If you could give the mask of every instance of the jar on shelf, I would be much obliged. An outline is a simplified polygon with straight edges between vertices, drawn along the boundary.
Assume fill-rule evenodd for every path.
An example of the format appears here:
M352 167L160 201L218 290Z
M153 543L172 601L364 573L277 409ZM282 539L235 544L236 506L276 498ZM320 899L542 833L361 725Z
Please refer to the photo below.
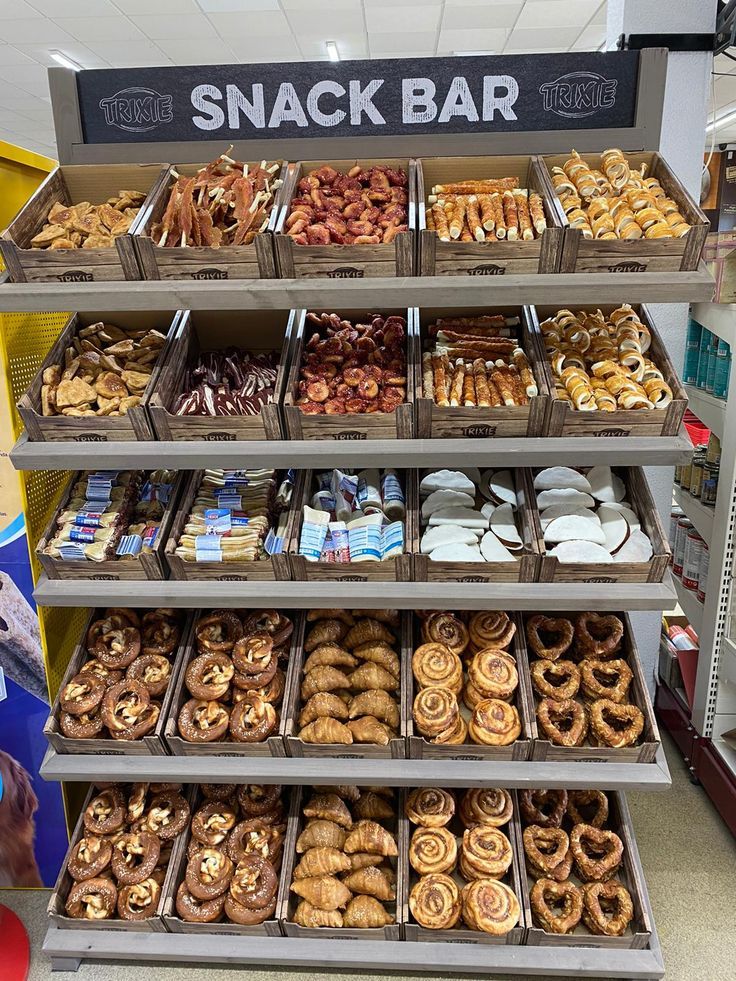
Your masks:
M706 451L706 461L711 464L720 464L721 454L721 443L719 438L715 433L711 432L709 438Z
M687 488L692 496L699 498L700 496L706 458L706 448L703 445L696 450L691 462L690 479L689 487Z
M717 496L719 473L719 465L706 462L704 469L700 498L702 503L708 506L715 507Z
M682 465L680 475L681 479L680 482L683 489L689 490L691 475L691 462Z

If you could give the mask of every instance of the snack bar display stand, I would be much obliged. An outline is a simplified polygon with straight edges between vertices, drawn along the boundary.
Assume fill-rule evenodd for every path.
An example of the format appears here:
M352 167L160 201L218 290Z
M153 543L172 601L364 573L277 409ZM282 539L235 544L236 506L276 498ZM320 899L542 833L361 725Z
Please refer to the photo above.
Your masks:
M283 241L288 200L255 252L261 259L268 244L282 278L262 278L270 264L244 263L253 278L241 279L235 269L215 268L217 249L207 249L205 269L176 278L101 278L80 252L53 259L58 273L44 277L39 254L24 268L18 243L17 275L0 284L0 311L73 311L83 324L106 313L159 312L169 325L177 311L218 313L212 321L202 316L196 340L204 348L208 323L250 312L226 336L260 351L258 311L281 314L286 325L290 311L409 311L409 381L421 370L415 333L423 309L484 312L529 307L583 309L710 300L713 283L693 252L701 227L692 216L689 245L670 254L664 244L644 240L636 261L626 261L625 242L614 243L614 254L568 271L517 271L516 261L496 272L467 270L467 259L450 276L451 255L437 257L435 275L421 276L415 236L416 176L409 160L452 156L452 175L463 175L462 158L508 156L534 160L535 187L545 187L545 161L574 148L592 158L608 147L650 154L658 150L667 54L661 49L590 55L601 72L627 69L634 95L629 118L567 129L567 117L552 113L490 132L471 125L427 134L404 127L388 137L363 126L345 136L308 132L287 138L241 140L229 151L235 160L279 160L288 168L285 186L294 187L306 161L406 162L411 178L408 230L398 244L368 244L364 266L355 244L336 246L336 267L309 261L320 249ZM490 562L456 581L417 581L419 517L407 492L405 581L387 583L363 574L295 581L289 555L279 555L265 578L243 574L242 562L233 576L168 578L163 554L160 578L128 578L106 562L105 574L84 578L39 576L34 596L69 628L54 630L53 663L65 666L80 638L85 608L169 608L190 610L280 608L293 614L317 609L506 611L523 626L522 614L538 611L621 612L670 609L677 600L664 554L655 554L649 573L639 574L634 559L620 570L541 581L544 536L531 492L528 501L537 537L528 545L528 582L495 581ZM283 929L284 937L209 930L170 933L165 924L140 932L81 922L67 930L54 915L43 946L55 969L76 969L83 960L171 961L506 975L527 974L617 978L662 978L665 968L635 840L627 835L627 874L637 897L637 922L620 945L594 945L575 933L548 947L528 915L511 941L498 943L415 940L403 932L401 870L396 898L397 922L379 938L351 932ZM268 438L200 436L115 438L115 426L81 433L78 423L72 439L20 436L10 457L17 470L56 473L83 469L195 471L264 467L279 470L390 468L417 475L440 469L525 467L524 482L544 467L628 468L682 464L690 459L691 445L684 430L626 429L617 423L575 435L494 437L490 427L449 438L405 438L371 438L372 427L320 439ZM323 755L285 755L129 753L62 752L50 745L41 773L48 780L144 782L348 785L390 787L605 789L614 798L617 820L631 828L624 790L666 790L672 782L649 706L645 752L618 758L587 744L571 756L528 752L529 759L495 756L412 759L406 726L398 733L407 755ZM90 125L91 97L71 71L52 68L50 75L60 161L83 186L106 188L105 167L141 167L139 183L161 215L161 189L169 186L171 165L201 164L223 152L223 140L197 135L175 142L156 142L160 128L106 144ZM531 64L551 77L576 69L578 55L519 57L519 85L540 86ZM117 248L127 275L136 252L135 222ZM161 528L181 528L187 520L187 508L162 518ZM289 327L277 336L285 356L293 356L297 346ZM519 710L534 723L534 699L520 688ZM659 520L652 506L641 523L657 539ZM548 241L569 241L562 217ZM298 540L299 528L291 511L286 542ZM635 686L638 698L649 701L639 668ZM411 640L402 646L403 672L411 658ZM147 204L136 224L151 229ZM43 528L58 504L49 497ZM402 724L411 719L411 708L401 703ZM431 183L434 169L425 166L424 183ZM292 498L302 505L299 478ZM150 385L163 375L155 366ZM77 170L94 179L85 185Z

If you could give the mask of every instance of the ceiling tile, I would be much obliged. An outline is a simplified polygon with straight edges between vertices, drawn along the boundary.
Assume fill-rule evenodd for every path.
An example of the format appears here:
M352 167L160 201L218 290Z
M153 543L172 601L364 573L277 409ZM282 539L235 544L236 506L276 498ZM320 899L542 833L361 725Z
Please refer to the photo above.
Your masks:
M736 76L729 75L715 78L715 103L718 111L724 106L736 100Z
M591 23L606 25L607 17L607 5L606 0L603 0L592 18Z
M24 65L20 66L8 66L0 67L0 78L17 86L27 92L39 97L48 96L49 92L48 80L46 68L40 65Z
M214 25L221 37L229 43L232 38L242 38L272 36L289 36L289 28L285 15L280 11L263 11L258 13L257 17L253 18L234 13L210 14L209 19Z
M488 29L480 30L472 30L468 29L458 30L453 29L447 30L443 29L440 33L438 45L439 50L453 53L457 51L491 51L499 54L504 48L509 32L503 29L495 30Z
M30 64L35 60L25 54L17 48L8 44L0 44L0 65L17 65Z
M151 13L152 8L158 15L175 14L199 13L199 8L195 0L155 0L155 5L149 0L114 0L115 4L123 14L134 15L138 14L143 15Z
M13 132L36 139L41 139L48 131L47 125L31 119L19 118L12 123L3 124L12 128Z
M17 2L14 0L0 0L0 18L3 22L14 19L35 18L42 16L37 10L24 0Z
M10 20L3 18L2 32L4 41L12 44L19 43L59 44L72 39L71 35L59 25L48 19L41 17L33 19Z
M145 37L155 41L160 39L175 40L195 40L199 38L205 38L216 37L217 32L208 19L202 14L186 14L173 17L156 15L146 16L133 16L132 20L143 33Z
M29 117L18 113L11 109L5 108L0 108L0 128L5 129L13 129L16 122L29 122Z
M130 41L111 51L110 46L103 43L90 43L90 47L101 56L107 55L111 66L116 68L127 67L148 67L171 64L171 61L158 45L148 40L141 41Z
M280 5L287 13L292 10L309 10L314 11L314 0L280 0ZM330 0L330 10L351 10L362 11L362 7L361 0ZM441 0L436 1L441 3Z
M205 13L224 12L244 12L266 10L279 10L279 0L197 0L198 5Z
M416 32L407 34L395 33L371 33L369 39L371 58L390 57L398 57L404 54L411 56L421 55L428 56L434 54L436 41L436 32Z
M516 29L512 32L503 53L538 53L554 51L567 51L579 35L579 29L574 27L560 28L540 28L520 30Z
M250 62L256 63L262 60L262 56L266 50L271 53L273 62L303 61L302 54L293 37L289 34L277 39L265 46L262 41L256 38L235 38L231 41L231 45L237 59L246 64Z
M110 17L85 17L57 18L56 23L74 37L83 42L108 40L112 44L118 45L129 40L141 40L145 37L127 17L120 15Z
M288 11L287 17L293 31L300 42L303 37L319 38L339 40L340 36L344 34L352 35L363 32L363 20L361 11L337 10L330 13L329 19L325 24L319 19L315 19L313 12L301 11Z
M366 19L367 29L371 38L375 34L392 32L397 34L400 42L402 36L401 31L410 34L415 34L419 25L422 29L421 34L433 32L437 29L441 10L440 6L427 9L420 17L415 6L394 5L390 7L371 8L366 11Z
M119 11L110 0L93 0L92 4L89 0L31 0L34 8L40 13L53 19L61 17L92 16L96 17L103 16L112 16L119 15Z
M362 0L367 12L369 9L378 8L389 7L393 5L393 0ZM402 0L403 5L408 6L440 6L443 0ZM416 17L421 16L417 14Z
M573 50L584 51L597 51L606 38L605 25L591 25L585 28L575 42L573 46Z
M364 33L347 34L341 33L339 35L331 36L328 40L335 40L342 61L368 59L368 48L367 39ZM323 39L308 38L299 36L299 46L303 55L306 60L328 60Z
M490 29L509 28L513 27L522 7L521 3L509 3L491 7L482 6L459 6L445 7L442 20L442 28L455 29Z
M229 64L233 59L233 52L219 37L196 40L160 40L158 44L169 58L177 65L217 64Z
M538 29L548 27L554 29L577 25L582 29L596 11L598 4L598 0L568 0L564 3L554 2L547 0L527 0L521 12L516 25L517 29Z
M1 88L3 103L14 108L18 113L22 115L25 108L41 108L48 106L48 102L5 81Z

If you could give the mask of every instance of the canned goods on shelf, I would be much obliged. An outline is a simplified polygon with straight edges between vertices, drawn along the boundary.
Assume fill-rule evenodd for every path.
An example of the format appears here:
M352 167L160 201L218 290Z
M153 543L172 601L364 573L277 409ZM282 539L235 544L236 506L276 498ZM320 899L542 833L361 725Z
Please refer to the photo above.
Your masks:
M693 527L687 534L683 560L682 582L684 587L693 591L697 591L699 580L700 563L701 563L703 539Z
M701 502L705 505L714 507L716 503L719 474L719 464L705 464L700 496Z
M682 577L685 546L688 532L694 528L693 522L686 518L680 518L678 521L673 552L673 571L678 577Z

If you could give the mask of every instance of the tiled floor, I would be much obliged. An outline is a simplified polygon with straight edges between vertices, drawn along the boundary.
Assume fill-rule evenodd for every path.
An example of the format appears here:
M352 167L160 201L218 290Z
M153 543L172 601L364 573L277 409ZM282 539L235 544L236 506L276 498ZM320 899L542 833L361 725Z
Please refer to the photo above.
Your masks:
M664 953L668 981L729 981L736 977L733 949L736 938L736 844L701 788L692 785L679 755L668 745L668 757L674 784L670 793L631 793L629 800L656 921ZM29 981L147 981L324 981L343 981L343 975L298 970L269 972L201 965L180 966L98 963L83 964L78 973L52 973L41 948L45 927L46 892L0 892L0 901L13 908L25 922L31 939L33 955ZM370 981L388 977L381 974L360 973L360 977Z

